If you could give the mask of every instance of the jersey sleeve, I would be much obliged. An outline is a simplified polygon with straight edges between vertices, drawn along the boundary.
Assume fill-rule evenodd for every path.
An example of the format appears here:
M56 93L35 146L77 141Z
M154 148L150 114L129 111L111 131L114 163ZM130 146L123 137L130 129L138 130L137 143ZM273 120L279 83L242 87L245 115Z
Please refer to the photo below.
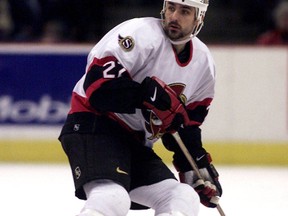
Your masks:
M143 22L137 19L123 23L111 31L93 48L88 57L88 63L86 69L86 74L83 85L84 90L90 106L99 112L108 112L125 113L129 114L134 113L140 102L139 90L142 79L135 79L138 72L144 67L145 67L154 49L153 41L148 40L144 40L144 36L142 30L145 29Z
M87 71L83 84L83 88L85 92L87 100L92 108L99 112L106 112L129 113L135 113L135 110L140 99L139 94L140 84L132 79L127 71L116 58L112 57L100 59L94 58L94 61L90 65Z

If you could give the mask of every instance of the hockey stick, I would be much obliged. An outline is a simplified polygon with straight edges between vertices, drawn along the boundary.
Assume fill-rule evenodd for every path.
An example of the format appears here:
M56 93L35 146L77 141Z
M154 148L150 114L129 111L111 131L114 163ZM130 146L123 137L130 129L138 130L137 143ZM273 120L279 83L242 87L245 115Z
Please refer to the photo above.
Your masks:
M198 178L203 180L203 179L199 171L199 169L197 165L189 152L182 140L178 133L179 132L176 132L172 134L185 156L192 167ZM225 216L225 214L223 210L220 205L219 203L217 206L217 209L218 211L221 216Z

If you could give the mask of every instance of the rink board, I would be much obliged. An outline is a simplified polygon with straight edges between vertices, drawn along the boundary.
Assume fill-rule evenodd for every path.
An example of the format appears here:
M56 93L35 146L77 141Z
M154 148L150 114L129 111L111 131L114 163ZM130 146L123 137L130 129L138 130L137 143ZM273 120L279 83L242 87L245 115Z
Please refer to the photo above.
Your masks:
M288 145L284 143L259 143L245 142L239 143L215 142L207 142L205 145L207 151L211 152L215 164L228 165L267 165L288 166L288 159L287 155L288 149ZM68 161L62 149L60 142L53 140L0 140L0 162L24 162L31 163L29 162L42 163L64 163ZM172 162L172 152L167 151L160 141L153 146L155 150L167 165Z
M223 164L280 165L288 165L288 51L287 47L275 47L269 48L249 46L213 46L211 50L215 60L217 71L216 96L211 107L210 112L203 126L203 136L206 149L212 153L215 163ZM70 103L71 92L75 83L84 74L87 55L92 45L79 46L71 45L44 45L32 44L28 45L10 44L5 45L1 44L0 49L0 73L1 77L0 94L0 161L25 162L49 162L53 163L68 162L57 139L60 129L57 129L56 133L49 133L50 128L61 127L66 117ZM166 163L171 163L172 152L167 152L159 142L155 149ZM28 132L23 133L22 128L33 127Z

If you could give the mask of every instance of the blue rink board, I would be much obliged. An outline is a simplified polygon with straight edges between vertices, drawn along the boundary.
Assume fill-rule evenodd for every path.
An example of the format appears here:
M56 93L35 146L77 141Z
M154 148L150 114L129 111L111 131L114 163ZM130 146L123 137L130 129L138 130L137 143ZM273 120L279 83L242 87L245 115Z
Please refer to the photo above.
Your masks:
M75 84L85 72L87 53L70 53L66 54L60 53L47 53L43 52L39 53L23 53L19 54L18 53L0 53L0 125L8 124L25 125L30 124L52 125L63 124L68 110L72 91Z

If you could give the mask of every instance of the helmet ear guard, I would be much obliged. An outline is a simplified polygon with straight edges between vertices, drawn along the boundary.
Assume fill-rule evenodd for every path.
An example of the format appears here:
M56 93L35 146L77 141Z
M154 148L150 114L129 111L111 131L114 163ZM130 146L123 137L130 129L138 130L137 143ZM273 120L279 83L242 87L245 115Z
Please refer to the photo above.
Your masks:
M197 23L194 28L194 29L191 34L193 38L194 37L201 31L201 30L204 25L204 17L205 16L201 17L196 21Z

